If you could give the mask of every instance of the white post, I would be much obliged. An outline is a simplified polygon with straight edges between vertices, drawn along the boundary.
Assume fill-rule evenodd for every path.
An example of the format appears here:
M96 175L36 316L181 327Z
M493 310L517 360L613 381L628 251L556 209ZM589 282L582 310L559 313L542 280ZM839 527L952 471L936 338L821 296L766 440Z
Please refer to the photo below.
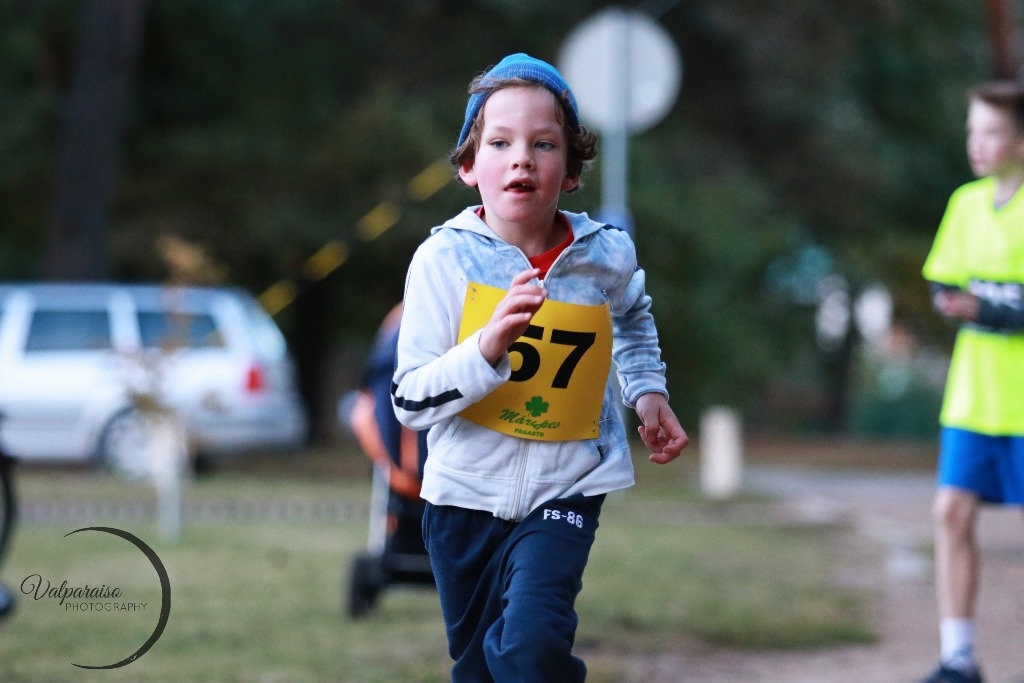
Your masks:
M742 476L742 438L740 420L735 410L724 406L713 406L704 411L700 421L699 441L701 461L701 489L704 494L713 498L722 499L734 496L740 488Z
M187 446L185 432L179 416L175 412L168 410L153 411L150 417L151 436L150 443L150 463L152 480L157 492L158 500L158 523L161 536L166 541L176 542L180 538L182 510L182 482L187 456Z

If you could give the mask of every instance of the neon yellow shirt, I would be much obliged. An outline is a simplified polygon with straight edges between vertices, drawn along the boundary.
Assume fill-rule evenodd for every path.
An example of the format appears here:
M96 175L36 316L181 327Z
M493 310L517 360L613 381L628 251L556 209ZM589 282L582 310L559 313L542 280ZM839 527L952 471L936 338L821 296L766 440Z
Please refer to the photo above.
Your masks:
M1018 191L1010 201L999 209L994 208L995 180L984 178L962 186L951 197L931 250L923 267L926 280L960 287L994 303L1021 307L1024 303L1024 189ZM951 360L940 418L941 424L991 435L1024 435L1024 333L994 331L966 323L958 332Z

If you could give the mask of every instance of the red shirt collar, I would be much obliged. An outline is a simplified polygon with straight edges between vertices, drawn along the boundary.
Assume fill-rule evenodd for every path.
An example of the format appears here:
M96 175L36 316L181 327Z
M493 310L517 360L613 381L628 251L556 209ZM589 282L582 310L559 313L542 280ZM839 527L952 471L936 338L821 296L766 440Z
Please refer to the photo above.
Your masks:
M567 236L563 242L549 250L528 259L532 266L541 270L540 279L544 279L551 266L560 254L573 242L574 234L568 220L560 210L556 214L557 218L565 227L567 231ZM484 209L481 205L476 211L477 216L483 219L484 215Z

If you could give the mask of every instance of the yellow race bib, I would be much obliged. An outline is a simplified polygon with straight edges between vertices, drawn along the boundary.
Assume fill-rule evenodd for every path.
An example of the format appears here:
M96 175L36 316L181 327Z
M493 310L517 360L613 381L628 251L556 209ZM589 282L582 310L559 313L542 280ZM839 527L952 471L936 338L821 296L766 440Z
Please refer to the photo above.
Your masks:
M607 304L594 306L547 300L535 315L528 329L509 349L512 372L509 381L475 404L459 413L467 420L502 433L527 439L557 441L591 439L599 436L601 407L611 362L612 330L610 310ZM508 290L471 282L467 290L459 333L460 342L484 326Z

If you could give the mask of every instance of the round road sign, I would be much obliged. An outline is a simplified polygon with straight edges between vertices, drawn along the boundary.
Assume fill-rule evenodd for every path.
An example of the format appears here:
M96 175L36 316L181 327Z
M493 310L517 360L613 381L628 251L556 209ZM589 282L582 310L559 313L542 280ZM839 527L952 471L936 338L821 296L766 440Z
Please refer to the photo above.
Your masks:
M674 103L680 88L682 69L679 53L670 35L647 14L610 7L590 17L570 33L560 54L559 67L576 96L582 118L586 123L602 131L624 128L632 132L640 132L658 123L667 113Z

